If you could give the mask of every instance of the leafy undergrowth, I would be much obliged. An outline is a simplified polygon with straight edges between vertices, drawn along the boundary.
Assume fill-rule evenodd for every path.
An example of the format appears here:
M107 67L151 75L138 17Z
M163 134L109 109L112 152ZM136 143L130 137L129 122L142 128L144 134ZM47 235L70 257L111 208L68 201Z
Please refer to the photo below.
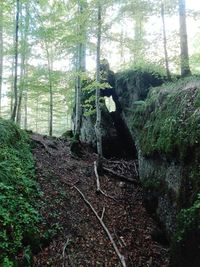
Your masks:
M143 193L141 187L126 183L123 184L113 176L105 175L100 177L101 188L109 195L115 198L114 200L101 194L96 194L96 182L93 163L96 159L96 154L88 153L86 149L83 152L81 160L70 154L70 146L68 142L62 140L46 138L38 135L32 135L32 139L36 141L34 151L33 149L37 164L36 166L37 178L43 192L43 196L41 200L40 213L44 218L44 223L40 225L41 230L47 234L51 240L39 253L34 255L33 260L33 266L41 267L79 266L87 267L108 266L121 266L111 244L97 219L78 193L73 186L74 184L79 188L101 216L103 208L105 208L103 219L114 239L120 251L125 257L127 266L148 267L168 267L168 249L153 240L153 234L157 229L156 224L147 213L143 205Z
M21 251L22 255L38 238L39 233L36 225L39 221L39 214L36 209L35 198L39 195L36 184L34 180L34 161L28 142L28 136L15 125L11 122L0 119L0 266L12 266L15 260L15 256Z

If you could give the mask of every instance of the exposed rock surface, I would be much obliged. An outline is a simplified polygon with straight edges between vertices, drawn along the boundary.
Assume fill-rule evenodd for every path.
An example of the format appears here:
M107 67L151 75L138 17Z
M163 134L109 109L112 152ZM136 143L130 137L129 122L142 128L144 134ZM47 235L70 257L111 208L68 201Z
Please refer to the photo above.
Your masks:
M197 77L190 79L181 80L170 85L151 89L151 87L160 86L163 82L162 78L157 75L149 73L137 71L129 71L116 74L115 85L112 90L107 91L108 95L111 94L116 105L115 117L116 121L122 121L121 126L121 132L125 131L130 136L136 147L138 159L140 180L146 189L146 205L153 215L155 214L166 231L168 239L172 241L172 238L176 232L173 248L177 255L173 258L174 266L188 266L188 261L193 267L200 265L198 258L199 250L199 246L190 244L198 244L197 236L200 236L198 218L200 218L200 206L198 200L195 202L199 193L200 183L200 146L199 148L200 140L200 82ZM121 144L125 137L120 135L113 118L105 120L114 122L109 124L117 135L119 140L118 144ZM103 127L103 135L108 137L107 141L109 142L109 127ZM181 218L177 222L177 214ZM119 150L122 148L118 145ZM192 253L193 257L189 257ZM93 127L92 122L90 127Z

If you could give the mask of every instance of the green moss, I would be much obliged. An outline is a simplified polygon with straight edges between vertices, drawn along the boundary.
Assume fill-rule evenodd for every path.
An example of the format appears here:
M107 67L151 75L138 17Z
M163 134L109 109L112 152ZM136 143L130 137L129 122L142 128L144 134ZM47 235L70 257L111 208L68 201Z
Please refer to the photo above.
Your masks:
M17 254L19 250L23 247L23 243L32 238L37 238L39 233L37 228L37 224L39 220L39 215L36 209L35 200L38 195L37 185L34 180L35 176L34 171L34 161L28 142L28 137L25 132L19 129L16 125L11 122L0 119L0 265L4 266L5 260L9 258L14 258Z
M133 130L137 136L139 141L139 146L143 155L147 157L162 157L170 161L174 160L183 166L184 173L182 179L182 187L178 201L180 207L185 207L180 213L178 217L177 230L172 247L172 265L177 267L196 266L200 265L199 259L200 213L200 198L194 201L200 190L200 79L197 77L191 77L167 84L151 90L146 101L137 103L135 111L133 114ZM152 180L152 189L157 188L156 181ZM167 192L169 196L171 192Z
M199 246L200 242L200 194L197 199L191 207L187 209L183 209L180 213L178 217L178 224L177 231L172 244L172 266L183 267L192 266L190 267L195 267L200 265L200 260L199 256L200 250ZM184 257L181 256L184 255Z
M134 129L136 129L138 133L140 146L143 154L148 156L156 153L163 154L171 158L173 155L181 160L186 159L192 148L199 146L200 140L200 80L196 81L196 85L193 81L181 80L178 83L170 84L152 90L147 99L143 104L138 107L133 117L133 123Z

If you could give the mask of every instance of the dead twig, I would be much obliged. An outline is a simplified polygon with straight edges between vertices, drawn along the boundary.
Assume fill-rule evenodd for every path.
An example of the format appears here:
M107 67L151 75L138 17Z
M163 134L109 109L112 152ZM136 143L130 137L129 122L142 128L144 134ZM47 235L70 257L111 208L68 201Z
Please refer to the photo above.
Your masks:
M100 181L97 169L97 164L95 160L94 162L94 170L96 178L96 186L97 184L96 192L99 193L100 193L106 197L107 197L115 201L117 201L115 198L109 195L102 190L100 186Z
M99 216L97 212L92 205L86 198L84 194L82 192L78 187L74 186L74 187L79 194L80 194L84 201L90 208L98 220L108 237L118 257L120 261L122 266L125 267L127 266L125 260L124 256L121 254L112 236L110 232L103 221Z
M129 178L112 170L108 168L104 167L103 166L103 170L104 170L109 173L121 179L122 180L132 183L136 185L140 184L139 183L139 181L135 179Z
M94 162L94 170L96 178L96 183L97 187L96 192L98 192L96 193L101 192L100 183L99 177L97 169L97 164L95 160Z
M66 253L66 249L70 241L69 237L63 247L63 253L62 254L63 258L63 262L62 267L65 267Z
M113 228L113 232L115 236L118 241L119 244L122 249L123 245L121 242L121 241L118 236L116 232L115 228Z
M105 210L105 206L102 211L101 219L102 221L104 216Z
M62 180L63 183L72 188L81 181L78 179L73 183L69 183L67 182Z

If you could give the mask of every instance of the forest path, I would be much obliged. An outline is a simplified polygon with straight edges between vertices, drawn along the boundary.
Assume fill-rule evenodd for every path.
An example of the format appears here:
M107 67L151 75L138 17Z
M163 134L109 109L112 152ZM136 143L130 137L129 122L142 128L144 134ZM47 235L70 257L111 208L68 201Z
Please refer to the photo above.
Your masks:
M111 244L102 227L97 219L73 185L76 185L90 202L100 216L104 210L103 220L116 243L121 254L125 256L126 265L129 267L168 267L168 249L153 240L152 234L156 229L156 225L143 206L143 193L141 187L130 183L123 183L116 179L116 177L109 175L100 176L101 189L108 195L114 197L114 199L96 193L96 179L94 171L94 162L96 159L96 154L92 154L84 148L82 158L77 158L71 155L69 142L57 139L53 139L34 134L30 137L35 141L35 147L33 151L36 161L36 165L37 179L43 193L41 200L40 214L45 218L46 223L40 226L51 239L50 243L46 244L37 255L34 256L34 267L44 267L48 266L55 267L116 267L121 266L120 262ZM115 170L119 170L124 166L129 173L132 168L136 164L132 161L121 161L112 163Z

